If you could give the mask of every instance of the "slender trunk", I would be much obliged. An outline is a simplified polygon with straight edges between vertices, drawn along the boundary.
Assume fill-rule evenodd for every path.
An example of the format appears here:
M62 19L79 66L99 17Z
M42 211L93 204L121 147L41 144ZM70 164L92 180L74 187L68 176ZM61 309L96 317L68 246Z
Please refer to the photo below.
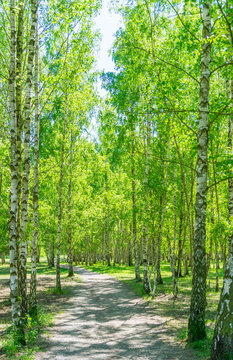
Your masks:
M233 229L233 179L229 179L228 182L228 205L229 221L231 232ZM229 152L231 155L232 151L232 143L233 123L233 117L231 114L228 119L228 144ZM233 79L231 79L230 84L229 95L229 99L231 103L231 110L233 107ZM228 251L230 251L231 243L231 236L229 236L228 239ZM231 174L232 176L233 172L231 169Z
M17 129L17 141L16 145L17 159L17 211L16 225L17 227L16 232L17 230L17 238L20 239L20 233L21 223L20 219L21 207L21 198L22 176L22 129L23 125L22 114L22 69L23 47L23 41L24 19L24 4L22 1L19 5L18 22L17 34L16 45L16 54L17 52L16 59L16 107ZM21 271L19 267L21 262L18 262L18 266L19 280L20 282L20 273ZM19 248L20 244L18 240L17 246L18 258L19 256Z
M69 176L68 195L68 244L69 264L69 277L71 277L74 275L73 264L73 258L72 239L72 220L71 216L72 208L72 193L73 173L73 144L74 138L71 129L70 146L70 155L69 172Z
M177 190L175 190L174 199L174 235L172 253L171 262L171 266L173 282L173 296L175 300L177 298L178 290L177 282L175 274L175 252L176 246L177 228ZM175 180L176 178L176 168L175 170ZM176 185L176 180L175 182L175 187Z
M38 20L36 20L36 33L35 56L35 123L34 146L34 173L33 196L33 218L34 228L31 246L31 271L30 294L30 315L37 317L37 300L36 296L37 286L36 272L37 256L38 227L38 201L39 197L38 188L39 154L39 55L38 32ZM37 12L36 15L37 18Z
M108 214L105 219L105 248L106 254L105 256L108 267L109 266L111 265L110 260L110 246L109 229L109 211L108 209Z
M220 213L219 209L218 192L216 181L216 173L214 159L213 160L213 171L215 187L216 204L218 220L219 234L220 239L221 253L221 259L223 263L223 267L225 271L226 268L226 256L223 243L222 231L221 224Z
M184 276L188 276L189 274L189 270L188 263L189 265L187 251L185 248L184 257Z
M55 263L54 265L54 256L55 258L54 253L54 238L52 238L52 240L49 245L49 267L54 267Z
M1 259L2 265L5 264L5 252L2 252L1 255Z
M61 234L61 230L62 210L62 187L63 183L64 167L65 144L66 132L67 119L68 113L67 115L68 109L68 97L66 92L66 99L65 112L63 126L63 132L62 143L61 156L60 169L59 190L59 194L58 215L58 220L57 241L57 246L56 267L56 287L59 292L61 292L60 270L60 254Z
M24 169L22 181L22 205L21 216L20 247L20 265L19 290L21 301L21 316L26 322L27 311L28 313L27 294L27 270L26 266L27 262L27 234L28 212L29 185L30 165L30 135L31 113L31 104L33 81L33 70L35 50L36 31L37 19L37 0L31 0L31 23L30 36L28 56L27 69L26 87L25 96L25 109L24 132Z
M191 187L190 204L190 212L191 222L192 232L192 236L190 239L190 254L189 265L191 268L192 271L193 267L193 245L194 227L194 207L193 200L194 184L195 180L193 168L193 162L191 162Z
M151 123L149 118L147 118L147 141L145 159L145 163L144 184L144 208L143 229L142 247L143 261L143 286L145 293L150 293L150 287L149 280L150 282L148 271L148 223L147 225L148 219L148 192L149 172L150 150L150 141Z
M229 250L228 260L224 276L223 286L219 303L217 313L214 335L212 348L211 355L211 360L232 359L233 349L233 335L232 331L233 325L233 320L232 316L233 312L233 248L233 232L228 242ZM229 200L228 204L229 212L229 220L231 227L231 232L232 232L233 206L233 184L232 179L228 184ZM228 140L228 144L230 150L232 147L232 124L229 119ZM218 262L217 245L217 239L215 244L216 248L216 274L217 272ZM231 81L231 97L233 97L233 81ZM216 291L218 290L217 275L216 277Z
M215 254L216 270L216 276L215 291L218 292L219 290L219 260L218 245L218 240L216 237L215 242Z
M17 138L17 131L16 108L15 92L16 80L15 66L16 60L16 21L15 17L16 11L15 0L10 0L10 26L11 30L10 37L10 56L9 79L9 90L10 124L11 159L11 186L10 209L9 238L10 271L10 294L12 310L12 323L16 328L20 329L20 309L19 305L17 284L18 280L17 267L17 232L16 228L17 206L18 201L17 196L17 144L16 146Z
M193 268L192 289L190 311L188 327L188 339L192 342L206 338L205 316L206 300L206 215L207 180L208 159L207 157L208 145L208 132L209 126L208 122L209 114L209 94L210 72L211 44L209 40L211 33L210 2L206 0L203 5L203 14L202 18L203 26L203 36L201 62L200 96L199 99L199 119L198 142L197 176L196 202L195 209L195 220Z
M128 234L127 227L127 223L126 225L126 229L125 227L126 234L126 238L128 238L128 266L133 266L132 251L131 236L131 234Z
M162 195L160 198L160 218L159 229L157 245L157 258L156 263L157 279L157 283L159 284L163 284L160 267L161 257L161 252L162 236L163 232L164 218L166 207L167 188L168 176L168 163L167 161L165 167L163 170L163 186L164 190ZM166 160L168 157L170 146L170 126L169 121L167 125L168 127L167 131L168 139L168 140L166 148Z
M113 266L115 266L118 261L118 256L119 248L118 250L119 242L119 235L120 231L119 226L119 218L117 218L117 232L115 242L114 257L114 262Z
M214 223L214 212L213 195L213 189L211 189L211 195L210 193L211 199L211 224L212 226L211 231L210 242L209 251L207 255L207 259L206 274L207 279L208 277L208 276L210 268L211 261L212 255L213 237ZM210 281L209 283L209 288L210 286Z
M179 232L178 249L178 259L177 274L177 278L182 277L182 267L181 267L183 251L182 245L182 241L183 225L183 192L181 192L180 203L180 217Z
M135 173L135 138L134 129L133 127L132 136L132 172L131 170L132 176L132 213L133 233L134 254L135 262L135 277L137 281L141 281L140 271L139 254L138 249L137 230L137 226L136 205L136 194Z
M156 263L157 279L157 284L163 284L163 280L162 279L160 266L161 264L161 246L162 238L163 226L164 218L165 206L166 206L165 202L165 198L160 197L160 220L158 236L157 245L157 259Z
M187 210L188 221L189 227L189 237L190 243L192 246L192 240L193 236L191 220L190 211L190 201L189 203L187 188L185 178L182 161L180 152L178 144L176 140L176 138L175 134L173 135L177 152L180 164L181 171L181 175L183 186L184 191L185 195Z

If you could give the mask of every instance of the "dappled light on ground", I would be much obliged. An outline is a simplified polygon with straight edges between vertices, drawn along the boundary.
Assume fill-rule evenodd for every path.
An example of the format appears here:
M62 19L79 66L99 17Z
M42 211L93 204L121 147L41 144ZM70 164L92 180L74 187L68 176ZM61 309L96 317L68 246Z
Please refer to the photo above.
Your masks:
M139 359L178 360L195 359L195 357L189 349L185 349L184 346L178 343L170 327L167 325L169 318L164 314L159 313L146 302L129 290L126 285L107 276L102 274L94 273L84 269L76 268L82 279L82 283L78 284L73 296L69 301L69 305L64 312L57 317L56 324L49 332L49 336L45 335L43 337L42 346L43 352L38 353L36 360L49 359L71 359L82 360L106 359L110 360L119 359Z

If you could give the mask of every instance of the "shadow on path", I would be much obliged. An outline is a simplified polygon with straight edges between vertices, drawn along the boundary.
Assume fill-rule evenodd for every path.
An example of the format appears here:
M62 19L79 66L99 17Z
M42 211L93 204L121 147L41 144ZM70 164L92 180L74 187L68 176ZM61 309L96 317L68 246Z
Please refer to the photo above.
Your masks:
M46 352L36 354L36 360L48 359L53 360L73 359L80 360L113 360L117 359L158 360L194 360L195 358L190 349L185 349L175 340L171 330L166 324L169 319L160 315L156 314L156 310L148 306L141 298L136 296L126 285L106 275L96 273L80 268L75 267L75 270L82 279L82 283L78 283L74 291L74 296L71 298L69 307L65 309L63 313L56 317L55 325L49 331L49 338L44 339L43 347Z

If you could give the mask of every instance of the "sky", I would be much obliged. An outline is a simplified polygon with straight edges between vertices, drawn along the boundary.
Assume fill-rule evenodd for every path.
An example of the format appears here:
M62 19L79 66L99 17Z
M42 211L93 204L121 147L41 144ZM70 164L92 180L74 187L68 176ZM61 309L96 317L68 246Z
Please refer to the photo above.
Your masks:
M114 41L114 35L121 25L121 19L120 15L116 14L112 11L109 11L111 4L110 5L111 0L103 0L103 5L98 16L96 17L95 22L96 23L95 28L99 30L101 34L102 39L100 43L100 48L97 54L97 70L102 71L109 72L114 71L114 63L111 56L109 53ZM97 140L98 136L97 134L98 132L97 130L98 126L94 115L94 118L92 119L88 130L90 138ZM101 88L101 82L100 78L97 84L99 94L104 98L106 95L106 91Z
M110 71L114 71L114 64L111 58L111 55L108 54L109 50L110 50L114 40L114 35L119 28L121 24L121 19L120 15L116 14L112 11L110 13L109 9L111 5L109 0L103 0L103 5L99 15L96 18L96 29L99 29L101 33L102 39L100 46L100 50L98 54L97 64L98 70Z

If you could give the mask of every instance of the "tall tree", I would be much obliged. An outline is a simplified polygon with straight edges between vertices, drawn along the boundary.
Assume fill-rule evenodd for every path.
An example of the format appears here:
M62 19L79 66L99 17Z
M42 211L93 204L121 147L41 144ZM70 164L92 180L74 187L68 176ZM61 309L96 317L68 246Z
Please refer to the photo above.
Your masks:
M209 97L210 75L211 45L211 23L210 10L211 6L209 1L205 1L203 5L202 16L203 30L202 34L203 40L201 58L201 74L200 83L199 106L198 146L197 173L197 187L196 194L195 217L194 246L194 254L192 288L191 302L188 329L188 337L191 342L206 338L205 318L206 298L206 217L207 195L207 183L208 157L207 153L208 149L209 115Z

